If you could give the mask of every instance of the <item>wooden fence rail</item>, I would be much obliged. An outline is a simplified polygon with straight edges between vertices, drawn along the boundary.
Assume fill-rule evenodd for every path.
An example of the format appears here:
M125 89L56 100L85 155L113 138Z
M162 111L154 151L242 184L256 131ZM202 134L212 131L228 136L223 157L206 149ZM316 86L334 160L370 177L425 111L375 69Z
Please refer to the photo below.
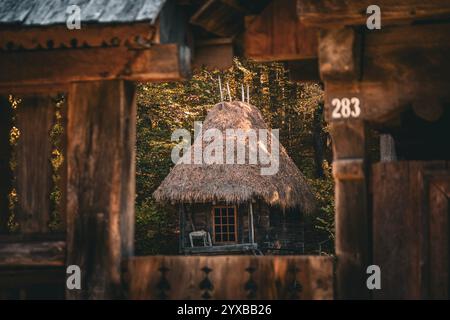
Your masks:
M278 299L333 299L333 258L321 256L216 256L147 256L128 259L123 265L129 298L134 299Z

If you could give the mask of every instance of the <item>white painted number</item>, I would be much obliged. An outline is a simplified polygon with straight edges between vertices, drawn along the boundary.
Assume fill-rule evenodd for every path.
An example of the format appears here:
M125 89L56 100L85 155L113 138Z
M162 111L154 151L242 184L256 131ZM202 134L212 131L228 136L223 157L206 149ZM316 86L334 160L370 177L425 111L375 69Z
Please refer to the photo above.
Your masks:
M352 99L347 98L337 99L339 98L334 98L331 103L334 108L332 114L332 118L336 119L343 118L347 118L352 117L356 118L360 116L361 111L360 106L360 100L355 97L350 98Z

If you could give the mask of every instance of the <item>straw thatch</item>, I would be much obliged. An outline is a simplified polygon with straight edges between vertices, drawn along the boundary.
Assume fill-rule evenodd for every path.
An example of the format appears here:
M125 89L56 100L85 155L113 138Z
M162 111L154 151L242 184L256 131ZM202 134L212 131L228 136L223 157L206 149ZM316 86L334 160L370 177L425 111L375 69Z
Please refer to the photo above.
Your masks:
M238 203L246 202L253 199L261 199L271 205L278 205L283 208L299 207L303 212L308 213L314 209L314 198L306 182L305 178L285 151L284 147L280 145L279 158L279 171L273 175L261 175L259 162L253 165L247 164L182 164L178 162L154 193L155 200L163 202L182 203L200 203L215 202ZM236 101L228 103L218 104L210 110L203 124L203 132L211 128L216 128L224 132L227 128L238 129L268 129L259 110L255 107L246 103ZM193 154L193 145L203 142L197 139L184 156L189 156ZM224 139L224 156L225 154L225 137Z

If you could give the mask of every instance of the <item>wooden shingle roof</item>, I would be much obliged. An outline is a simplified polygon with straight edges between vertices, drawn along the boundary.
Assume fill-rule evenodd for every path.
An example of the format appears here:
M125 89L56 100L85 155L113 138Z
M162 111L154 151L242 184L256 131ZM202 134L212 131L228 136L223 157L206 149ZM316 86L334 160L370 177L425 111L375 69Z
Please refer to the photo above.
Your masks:
M0 3L0 25L44 26L48 25L65 24L68 16L66 12L67 8L72 5L78 5L81 10L81 23L128 23L142 21L148 21L153 24L166 0L2 0Z

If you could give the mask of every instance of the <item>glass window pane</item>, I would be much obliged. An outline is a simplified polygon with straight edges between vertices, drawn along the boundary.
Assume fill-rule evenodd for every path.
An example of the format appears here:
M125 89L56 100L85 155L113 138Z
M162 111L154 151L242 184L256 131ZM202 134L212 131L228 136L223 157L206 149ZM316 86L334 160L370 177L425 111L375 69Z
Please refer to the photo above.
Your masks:
M228 210L228 216L233 216L234 218L234 207L229 207Z
M234 225L229 227L229 232L234 234L235 230L235 229Z
M229 237L229 241L235 241L235 235L234 234L230 234Z
M220 224L220 218L218 217L215 218L215 222L216 226L218 224Z
M218 217L220 216L220 208L215 208L215 216Z

